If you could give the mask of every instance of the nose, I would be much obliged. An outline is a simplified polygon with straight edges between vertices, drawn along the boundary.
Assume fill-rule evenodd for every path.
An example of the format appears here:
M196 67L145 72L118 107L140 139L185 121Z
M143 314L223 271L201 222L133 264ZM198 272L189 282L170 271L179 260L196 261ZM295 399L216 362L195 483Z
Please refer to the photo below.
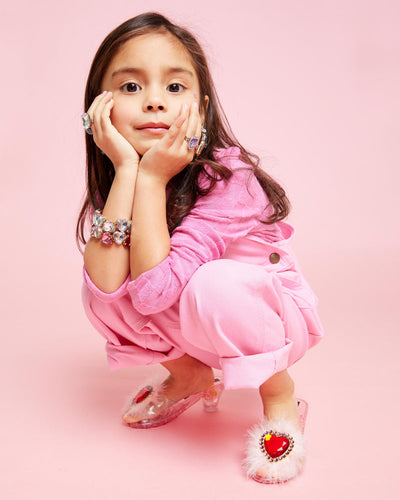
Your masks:
M144 110L149 111L162 111L166 110L166 103L162 95L161 90L157 89L152 89L146 96L143 103Z
M164 110L164 105L160 104L148 104L146 107L147 110L149 111L156 110L160 110L160 111Z

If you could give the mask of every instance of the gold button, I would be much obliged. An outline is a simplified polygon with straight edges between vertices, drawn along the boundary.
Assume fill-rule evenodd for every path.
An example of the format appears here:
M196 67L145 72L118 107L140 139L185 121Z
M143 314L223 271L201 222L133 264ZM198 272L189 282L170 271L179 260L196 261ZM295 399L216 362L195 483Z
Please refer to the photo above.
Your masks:
M270 262L273 264L275 264L279 262L280 260L280 255L277 253L271 253L269 257Z

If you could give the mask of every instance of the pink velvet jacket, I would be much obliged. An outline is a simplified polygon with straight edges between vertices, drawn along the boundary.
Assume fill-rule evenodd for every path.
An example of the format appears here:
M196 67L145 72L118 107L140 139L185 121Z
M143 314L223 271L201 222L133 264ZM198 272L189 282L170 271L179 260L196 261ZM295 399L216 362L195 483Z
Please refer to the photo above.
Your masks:
M311 338L310 346L317 342L322 335L322 329L315 310L318 300L301 274L295 256L287 243L295 232L289 224L282 222L271 224L262 223L271 211L266 195L251 170L239 159L239 148L231 148L218 152L218 160L233 171L233 176L228 180L218 181L212 191L207 195L198 199L190 212L171 236L171 249L169 254L160 264L133 280L129 276L119 289L109 295L96 288L84 268L83 302L89 317L98 330L108 328L90 313L93 309L93 302L102 303L108 310L107 327L117 330L126 308L134 309L135 317L145 316L166 310L178 301L181 293L195 271L206 262L216 259L231 259L261 265L276 274L285 290L292 296L302 311L309 326ZM207 180L204 175L200 184L207 185ZM128 316L134 311L126 312Z

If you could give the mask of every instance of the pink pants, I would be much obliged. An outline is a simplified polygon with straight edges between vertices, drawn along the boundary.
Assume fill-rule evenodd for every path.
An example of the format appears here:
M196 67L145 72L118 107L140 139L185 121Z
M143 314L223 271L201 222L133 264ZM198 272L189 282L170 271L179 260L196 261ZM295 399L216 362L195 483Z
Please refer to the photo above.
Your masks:
M131 333L127 339L120 332L117 343L109 338L106 347L110 368L115 369L128 366L158 363L179 358L186 353L212 367L222 369L226 388L258 387L274 374L287 368L304 355L307 349L318 342L322 335L322 329L313 305L301 304L274 272L270 272L270 268L229 259L220 259L206 263L196 271L184 289L178 302L167 310L144 317L144 321L134 333L134 341Z

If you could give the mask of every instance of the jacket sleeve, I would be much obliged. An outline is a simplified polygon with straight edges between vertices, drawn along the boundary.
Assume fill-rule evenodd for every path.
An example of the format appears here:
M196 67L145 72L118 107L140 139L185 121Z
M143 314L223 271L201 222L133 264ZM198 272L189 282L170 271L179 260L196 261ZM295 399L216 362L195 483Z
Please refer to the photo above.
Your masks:
M198 199L195 205L179 227L175 229L171 237L171 247L169 255L159 264L150 270L145 272L126 285L134 307L144 315L157 313L168 308L179 299L180 294L195 271L205 263L222 257L229 243L251 232L259 223L267 204L267 197L252 172L248 170L236 170L230 179L218 181L211 193Z

